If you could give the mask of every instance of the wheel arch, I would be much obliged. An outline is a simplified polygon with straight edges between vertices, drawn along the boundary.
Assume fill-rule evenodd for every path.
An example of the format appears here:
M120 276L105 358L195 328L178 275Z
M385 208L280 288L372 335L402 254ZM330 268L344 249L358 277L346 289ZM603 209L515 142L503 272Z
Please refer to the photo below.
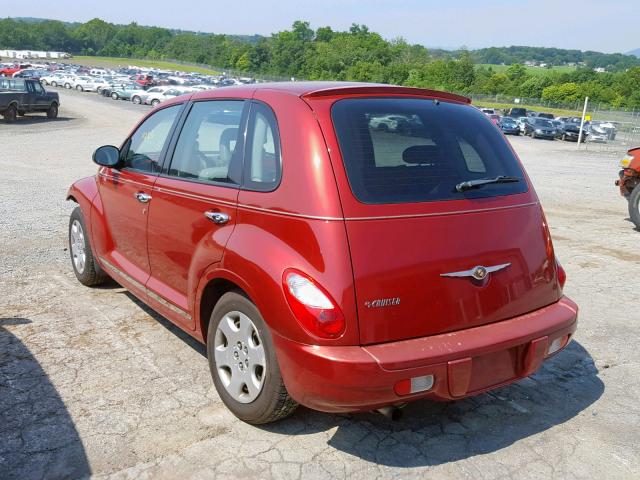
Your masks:
M250 295L247 291L249 288L242 280L229 272L216 269L220 264L216 264L213 269L209 273L204 275L197 293L195 313L196 311L196 328L199 329L202 340L206 345L207 339L208 328L213 310L220 299L224 294L233 291L237 291L241 293L254 303Z

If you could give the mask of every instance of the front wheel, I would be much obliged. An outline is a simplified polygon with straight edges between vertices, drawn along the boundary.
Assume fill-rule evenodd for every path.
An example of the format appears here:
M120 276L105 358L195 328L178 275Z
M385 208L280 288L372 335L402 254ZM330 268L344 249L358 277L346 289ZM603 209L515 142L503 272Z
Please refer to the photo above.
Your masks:
M85 286L94 286L102 284L109 278L97 263L94 258L84 220L80 207L76 207L71 214L69 224L69 249L71 258L71 262L74 273L78 280Z
M240 292L225 293L217 303L212 313L207 335L207 352L211 372L216 389L225 405L236 417L250 424L262 424L277 421L290 415L298 405L289 395L282 379L269 330L256 306Z
M115 92L114 91L111 95L111 97L113 100L117 100L119 99L119 95Z
M51 105L47 111L47 118L52 119L53 119L57 118L58 114L58 105L54 103Z
M638 183L632 191L628 198L628 204L629 214L632 221L636 227L636 229L640 230L640 185Z

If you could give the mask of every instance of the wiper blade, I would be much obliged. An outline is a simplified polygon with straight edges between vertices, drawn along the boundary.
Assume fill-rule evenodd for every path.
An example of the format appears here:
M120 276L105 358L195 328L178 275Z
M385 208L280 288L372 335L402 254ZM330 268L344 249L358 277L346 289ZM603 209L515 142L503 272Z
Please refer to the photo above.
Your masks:
M519 177L507 176L503 175L494 178L488 179L478 179L461 182L456 185L456 191L461 192L475 188L478 188L484 185L490 184L505 183L513 183L522 181Z

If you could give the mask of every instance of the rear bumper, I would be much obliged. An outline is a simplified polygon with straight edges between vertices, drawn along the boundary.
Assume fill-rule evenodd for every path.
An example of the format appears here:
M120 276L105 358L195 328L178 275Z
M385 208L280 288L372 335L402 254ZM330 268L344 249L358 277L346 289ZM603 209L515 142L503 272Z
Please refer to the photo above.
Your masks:
M328 412L360 411L427 398L438 400L451 400L463 398L502 386L533 374L547 357L548 346L556 339L564 339L563 349L577 328L577 305L564 296L559 302L528 314L492 324L444 334L368 346L321 346L301 344L273 335L282 375L290 395L298 402L310 408ZM428 391L411 395L397 395L394 389L395 383L424 375L434 375L434 386Z

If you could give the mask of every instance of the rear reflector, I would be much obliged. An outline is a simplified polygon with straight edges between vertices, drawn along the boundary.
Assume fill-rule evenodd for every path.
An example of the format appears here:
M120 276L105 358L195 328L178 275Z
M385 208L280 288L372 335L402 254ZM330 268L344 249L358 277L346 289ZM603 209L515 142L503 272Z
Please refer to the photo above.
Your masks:
M426 375L403 380L397 382L394 387L394 391L399 395L408 395L426 391L432 388L434 384L434 375Z
M547 356L551 355L555 353L565 346L568 342L569 337L570 336L567 335L557 338L550 342L550 343L547 350Z

